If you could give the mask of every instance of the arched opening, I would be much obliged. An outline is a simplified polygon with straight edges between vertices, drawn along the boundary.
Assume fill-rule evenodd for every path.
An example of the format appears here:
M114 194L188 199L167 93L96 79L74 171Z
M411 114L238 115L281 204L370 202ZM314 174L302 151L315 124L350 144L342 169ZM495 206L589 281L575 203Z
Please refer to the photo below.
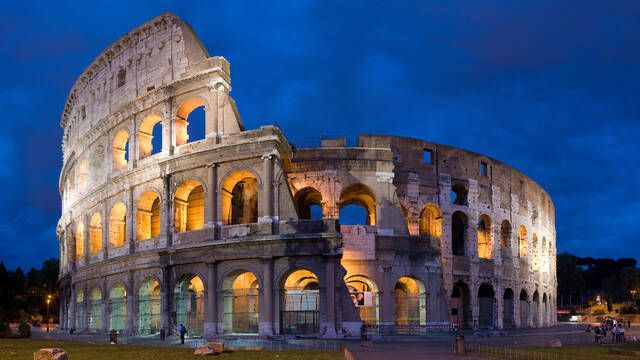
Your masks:
M142 121L138 135L138 145L139 159L143 159L147 157L158 153L162 151L162 119L160 115L156 114L150 114Z
M281 311L281 332L284 334L314 334L319 332L319 284L317 276L310 271L303 269L295 271L288 276L284 282L284 290Z
M109 295L109 312L110 330L114 330L121 332L125 330L126 326L127 312L126 295L126 291L125 287L121 284L115 284L111 289Z
M491 218L487 215L481 215L478 224L477 232L478 244L478 257L482 259L492 259L492 254L493 246L491 232Z
M84 193L87 187L88 179L88 164L86 159L81 159L79 163L78 170L78 179L77 183L79 193Z
M126 167L128 162L128 152L127 150L129 137L129 133L125 129L121 129L115 134L112 146L113 167L116 170L122 169Z
M522 225L518 228L518 245L519 243L518 252L518 256L522 258L526 257L527 255L527 232L526 228Z
M472 328L472 309L470 305L470 292L468 287L465 283L460 281L454 285L451 297L451 320L453 324L457 324L461 328L468 329Z
M468 191L467 187L461 183L454 183L451 188L450 199L451 203L458 205L467 205L467 201Z
M532 304L531 302L532 310L531 308L532 320L533 326L536 327L540 326L540 300L539 296L538 291L535 291L532 298Z
M538 239L536 234L534 233L532 236L532 259L531 264L532 270L536 271L539 270L540 262L539 256Z
M175 231L178 232L197 230L204 228L204 191L202 186L198 181L192 180L185 180L176 190L174 201L175 213Z
M453 255L464 256L466 253L465 249L466 247L466 239L467 217L463 212L457 211L452 214L452 251Z
M192 275L183 278L176 283L174 294L175 295L174 308L176 316L176 326L183 324L186 328L189 335L193 337L198 337L203 335L204 329L204 285L202 279L198 276Z
M482 284L478 290L478 297L479 311L478 324L480 328L485 329L489 329L493 328L494 324L493 322L494 316L495 298L495 294L492 286L488 284Z
M160 209L160 197L153 191L147 191L142 194L138 202L136 213L136 232L137 240L144 240L159 236L161 224Z
M353 224L350 218L353 218L348 213L354 210L345 210L343 213L343 209L350 205L356 205L363 208L366 212L365 225L376 225L376 201L372 190L364 184L352 184L343 190L341 194L339 203L340 207L340 224Z
M186 100L179 106L175 120L176 140L176 147L190 142L200 140L205 138L205 119L206 115L204 102L198 98L191 98Z
M138 301L138 314L139 318L138 331L142 334L155 334L159 332L160 328L161 300L161 291L159 282L152 278L146 278L139 290Z
M86 316L85 299L83 290L78 290L76 294L75 302L75 329L79 331L84 330L86 326L85 321Z
M89 331L95 332L102 331L102 294L101 290L97 287L93 287L90 292L89 297Z
M102 248L102 221L100 213L94 213L90 219L89 236L89 253L94 254L98 253Z
M520 327L524 328L525 327L529 327L529 321L528 323L529 315L529 304L527 292L523 289L522 289L520 293L519 299L520 303L519 302L520 314Z
M440 243L442 234L442 218L441 213L436 205L428 204L423 209L421 213L419 227L420 235L426 237L430 243L431 246L438 249L442 247Z
M365 276L359 275L351 275L353 276L348 276L344 279L354 304L359 312L361 321L366 324L371 325L377 325L379 320L379 300L378 289L376 285L372 280Z
M259 301L258 297L259 289L259 283L255 275L250 272L237 272L226 277L223 284L224 297L223 301L224 315L224 333L245 334L257 334L259 330Z
M401 277L396 283L394 289L394 295L395 303L394 316L396 325L422 325L426 324L426 293L424 285L420 280L409 277Z
M503 300L503 327L506 329L515 327L515 316L514 297L514 293L512 289L508 288L504 291Z
M512 230L510 222L506 220L504 220L501 225L500 236L500 242L501 254L502 258L506 259L510 259L512 257L511 246L511 236Z
M76 227L75 237L75 241L76 259L81 259L84 255L84 225L81 221Z
M227 225L256 223L258 216L258 181L256 177L252 172L245 170L239 170L231 173L226 177L222 185L222 211L223 223Z
M111 248L119 247L125 244L126 236L126 206L121 202L117 202L112 208L110 213L109 232L109 243Z
M305 219L320 220L323 218L322 209L322 194L316 189L311 187L307 187L297 191L294 197L294 199L298 213L299 219Z

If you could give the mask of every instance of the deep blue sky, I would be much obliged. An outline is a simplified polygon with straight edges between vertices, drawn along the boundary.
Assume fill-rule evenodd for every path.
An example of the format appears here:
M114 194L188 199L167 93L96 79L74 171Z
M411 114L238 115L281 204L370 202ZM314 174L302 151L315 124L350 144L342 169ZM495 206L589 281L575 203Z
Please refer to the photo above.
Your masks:
M222 55L232 63L233 94L247 129L276 122L294 143L307 145L317 141L321 134L346 134L353 140L358 133L380 133L418 137L487 154L520 169L546 188L556 204L558 251L569 251L582 256L639 257L640 193L640 1L562 1L426 2L329 2L325 1L251 2L148 1L135 4L131 1L43 2L39 5L12 5L6 0L0 6L0 66L3 70L0 105L4 113L0 144L0 184L3 191L0 213L0 258L10 267L39 265L44 258L59 255L55 229L60 209L57 183L61 162L59 118L67 93L78 75L108 45L134 27L169 9L190 23L212 55Z

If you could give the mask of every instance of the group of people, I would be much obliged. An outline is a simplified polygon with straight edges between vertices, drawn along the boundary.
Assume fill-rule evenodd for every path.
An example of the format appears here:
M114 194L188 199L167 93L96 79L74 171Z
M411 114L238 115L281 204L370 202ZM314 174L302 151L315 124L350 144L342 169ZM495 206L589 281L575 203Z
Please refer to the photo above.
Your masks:
M607 341L607 335L611 333L611 339L610 343L617 343L626 342L625 333L625 324L629 329L631 326L631 322L622 319L618 320L607 319L604 323L599 326L594 327L593 330L595 335L593 340L597 343L602 343ZM591 325L589 325L587 331L591 331Z

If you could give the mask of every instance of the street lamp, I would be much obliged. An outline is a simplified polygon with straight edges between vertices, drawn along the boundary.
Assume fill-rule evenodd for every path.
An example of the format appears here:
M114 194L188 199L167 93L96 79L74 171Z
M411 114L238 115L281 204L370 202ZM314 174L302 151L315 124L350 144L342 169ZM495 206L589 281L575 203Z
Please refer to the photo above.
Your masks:
M46 330L48 334L49 330L49 307L51 299L51 294L47 295L46 303L47 305L47 314L46 316L47 326Z

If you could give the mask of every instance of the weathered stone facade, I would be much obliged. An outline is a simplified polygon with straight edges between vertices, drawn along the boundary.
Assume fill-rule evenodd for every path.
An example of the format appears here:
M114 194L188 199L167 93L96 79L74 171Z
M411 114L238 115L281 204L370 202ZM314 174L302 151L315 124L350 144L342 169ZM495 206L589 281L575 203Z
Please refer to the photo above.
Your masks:
M555 325L556 286L554 205L541 187L521 173L493 159L467 151L420 140L386 136L360 135L357 147L347 147L344 140L325 140L319 148L295 149L276 126L245 130L231 96L230 64L222 57L210 57L188 24L171 14L164 14L131 31L106 49L81 75L72 88L62 115L64 163L60 178L62 215L57 229L61 252L61 325L67 330L104 332L113 329L129 333L175 332L177 325L185 322L191 334L212 338L227 334L260 334L310 333L326 337L358 335L361 322L386 325L427 325L434 322L455 322L474 329ZM340 209L354 204L367 210L366 225L339 225ZM204 107L204 135L196 142L189 126L191 111ZM311 207L321 208L321 215L313 219Z

